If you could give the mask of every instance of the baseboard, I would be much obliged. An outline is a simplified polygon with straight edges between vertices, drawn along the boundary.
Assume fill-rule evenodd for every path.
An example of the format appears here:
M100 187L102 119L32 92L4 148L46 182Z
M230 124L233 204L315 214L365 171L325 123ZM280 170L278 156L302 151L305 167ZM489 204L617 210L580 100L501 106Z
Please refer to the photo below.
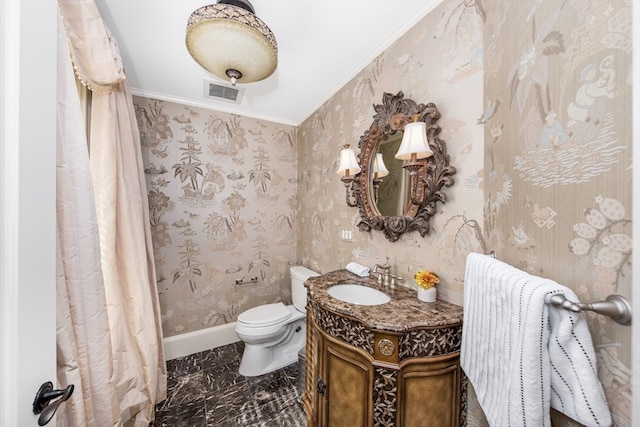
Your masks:
M235 331L235 322L224 324L205 329L169 337L163 339L164 350L165 354L165 360L170 360L229 344L240 341Z

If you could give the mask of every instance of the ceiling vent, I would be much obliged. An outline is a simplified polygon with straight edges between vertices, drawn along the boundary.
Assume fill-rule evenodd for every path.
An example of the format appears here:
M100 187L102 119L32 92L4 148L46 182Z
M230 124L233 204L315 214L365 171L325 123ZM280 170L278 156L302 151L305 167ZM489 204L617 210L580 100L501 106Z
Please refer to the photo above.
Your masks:
M244 88L240 88L229 85L225 85L206 80L204 82L204 96L208 98L230 102L239 104L242 98L244 92Z

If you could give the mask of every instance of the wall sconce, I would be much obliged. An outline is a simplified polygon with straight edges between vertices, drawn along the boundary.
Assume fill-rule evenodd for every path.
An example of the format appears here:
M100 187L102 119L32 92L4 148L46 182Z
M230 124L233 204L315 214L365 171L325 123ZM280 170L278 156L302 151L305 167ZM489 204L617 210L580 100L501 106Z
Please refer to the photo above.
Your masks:
M373 171L373 179L374 195L376 202L378 199L378 191L379 187L382 182L382 178L390 174L388 169L387 169L383 159L383 153L376 153L376 156L374 160L373 168L372 173Z
M349 207L353 207L357 206L356 197L353 188L353 181L356 174L360 173L361 169L357 161L355 153L349 144L345 144L340 153L340 157L338 169L336 172L340 177L345 186L346 192L346 202Z
M418 181L418 172L424 168L425 162L420 160L433 156L433 153L428 144L426 133L426 123L419 121L409 123L405 127L401 145L395 156L396 159L403 160L403 168L409 171L410 181L410 195L411 203L415 205L420 205L423 201L424 197L424 193L423 189L425 184L424 180ZM418 185L422 186L420 193L418 195Z

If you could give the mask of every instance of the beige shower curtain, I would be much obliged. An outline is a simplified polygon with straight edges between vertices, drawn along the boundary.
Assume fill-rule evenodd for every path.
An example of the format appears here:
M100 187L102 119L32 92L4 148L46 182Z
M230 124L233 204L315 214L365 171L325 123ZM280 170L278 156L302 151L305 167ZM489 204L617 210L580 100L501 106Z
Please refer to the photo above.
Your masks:
M147 426L152 419L155 404L166 397L166 376L158 299L139 137L128 83L123 71L119 52L112 35L103 23L93 0L58 0L61 19L59 28L57 199L58 242L57 321L58 373L59 387L75 384L74 394L57 414L58 426ZM84 128L85 121L75 84L74 71L77 77L91 92L88 145Z

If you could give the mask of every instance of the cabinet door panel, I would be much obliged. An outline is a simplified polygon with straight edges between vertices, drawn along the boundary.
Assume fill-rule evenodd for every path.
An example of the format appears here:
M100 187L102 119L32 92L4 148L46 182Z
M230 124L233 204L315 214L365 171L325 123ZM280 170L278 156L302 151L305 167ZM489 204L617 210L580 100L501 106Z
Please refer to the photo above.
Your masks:
M353 427L370 425L372 413L371 403L372 386L373 382L372 365L367 359L358 353L349 349L345 346L337 345L327 341L324 354L326 371L325 378L327 386L326 395L326 425L333 427Z
M398 413L400 424L405 427L432 426L442 427L459 425L459 418L460 370L457 358L453 361L446 361L430 364L417 364L404 368L399 379L399 404Z

